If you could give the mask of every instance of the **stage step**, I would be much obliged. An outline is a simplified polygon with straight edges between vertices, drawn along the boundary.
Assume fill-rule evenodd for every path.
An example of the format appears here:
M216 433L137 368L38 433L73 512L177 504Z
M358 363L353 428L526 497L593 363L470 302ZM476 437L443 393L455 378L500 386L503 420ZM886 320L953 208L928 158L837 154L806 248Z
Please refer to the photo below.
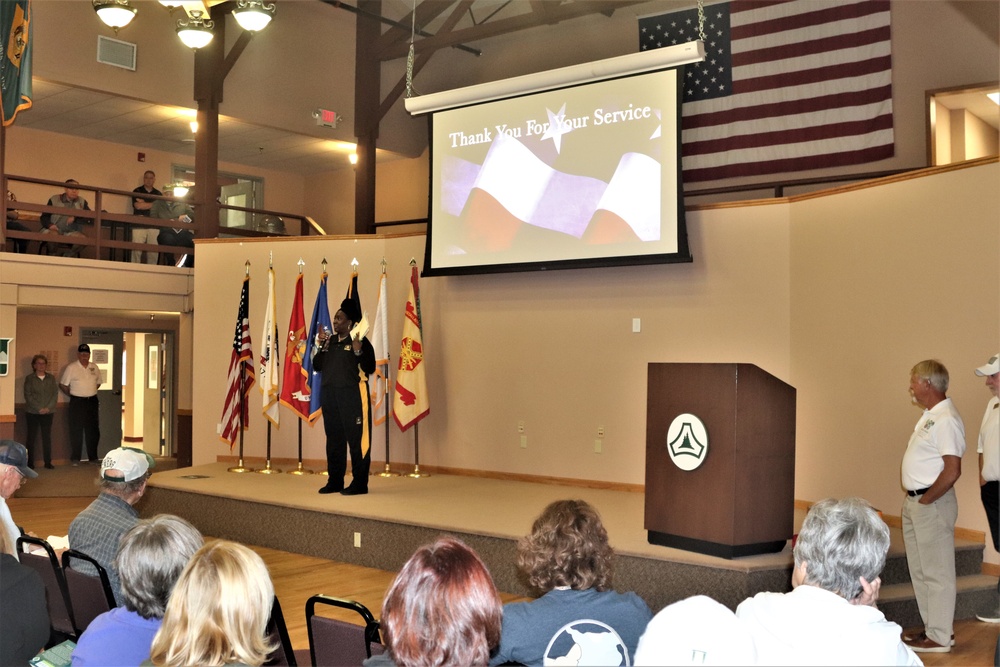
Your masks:
M904 546L901 533L897 530L891 531L892 543L881 577L883 586L910 582ZM975 575L980 574L982 570L984 543L960 539L955 539L956 561L956 576Z
M998 577L981 574L985 544L956 538L955 543L957 596L955 620L972 619L976 614L995 609L998 601L997 594ZM922 625L909 575L906 557L901 532L893 528L891 546L882 575L882 585L880 593L879 606L888 619L897 623L905 629Z
M998 578L989 575L977 574L957 577L957 594L955 620L972 619L978 614L995 608L997 604L997 590ZM888 619L897 623L905 629L923 625L922 624L911 584L909 582L882 586L878 605Z

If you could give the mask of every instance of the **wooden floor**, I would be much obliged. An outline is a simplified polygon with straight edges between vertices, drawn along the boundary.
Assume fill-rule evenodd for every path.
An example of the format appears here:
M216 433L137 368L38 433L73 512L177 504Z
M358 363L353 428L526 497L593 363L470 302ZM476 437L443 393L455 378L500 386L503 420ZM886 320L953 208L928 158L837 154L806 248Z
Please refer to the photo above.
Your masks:
M306 600L312 595L320 593L357 600L369 608L379 618L383 595L395 573L259 547L253 547L267 563L285 616L293 646L297 649L308 649L308 638L305 625L304 610ZM16 498L9 499L8 504L16 522L26 530L42 537L67 534L70 521L91 502L92 498ZM956 621L955 628L957 644L949 654L925 654L921 656L924 664L933 667L977 665L991 665L1000 626L973 621ZM524 599L516 596L501 594L505 602ZM355 623L358 617L347 614L341 618Z

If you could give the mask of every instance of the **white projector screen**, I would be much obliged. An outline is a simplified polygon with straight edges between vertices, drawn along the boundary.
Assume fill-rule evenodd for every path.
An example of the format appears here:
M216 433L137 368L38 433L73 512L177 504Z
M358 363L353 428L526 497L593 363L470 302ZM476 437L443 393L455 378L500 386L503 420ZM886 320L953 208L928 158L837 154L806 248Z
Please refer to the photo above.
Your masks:
M424 275L479 273L690 261L679 177L678 69L663 70L434 112L431 121L431 193Z

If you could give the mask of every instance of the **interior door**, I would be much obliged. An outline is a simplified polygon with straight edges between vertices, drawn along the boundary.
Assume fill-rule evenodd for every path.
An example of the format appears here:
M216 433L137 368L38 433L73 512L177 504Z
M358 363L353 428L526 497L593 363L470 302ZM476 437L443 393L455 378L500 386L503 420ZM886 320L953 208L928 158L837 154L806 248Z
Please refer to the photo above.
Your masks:
M222 202L227 205L252 208L256 207L252 182L245 181L230 185L221 186ZM251 213L223 209L220 212L220 227L237 227L251 229L255 228Z

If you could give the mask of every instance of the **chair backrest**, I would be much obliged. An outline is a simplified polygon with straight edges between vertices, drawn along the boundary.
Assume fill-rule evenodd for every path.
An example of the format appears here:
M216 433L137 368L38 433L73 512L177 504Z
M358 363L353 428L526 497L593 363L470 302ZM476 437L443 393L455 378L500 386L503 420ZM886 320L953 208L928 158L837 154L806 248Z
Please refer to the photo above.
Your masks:
M306 606L306 621L309 638L311 660L314 665L359 665L370 656L384 653L385 647L380 643L379 624L365 606L355 601L323 595L315 595L308 599ZM315 611L318 604L327 605L352 611L360 615L363 625L317 615Z
M62 569L51 545L43 539L23 535L17 539L16 546L20 563L35 570L41 577L45 587L51 628L54 632L69 637L77 637ZM28 545L42 548L42 553L30 553L27 549Z
M271 613L267 626L267 633L271 642L276 644L276 648L270 655L264 665L269 666L278 666L297 667L297 663L278 598L274 596Z
M68 548L62 555L62 565L75 628L78 637L85 631L93 619L117 606L106 570L96 560L84 553ZM72 568L73 559L87 562L97 570L97 576L89 575Z

